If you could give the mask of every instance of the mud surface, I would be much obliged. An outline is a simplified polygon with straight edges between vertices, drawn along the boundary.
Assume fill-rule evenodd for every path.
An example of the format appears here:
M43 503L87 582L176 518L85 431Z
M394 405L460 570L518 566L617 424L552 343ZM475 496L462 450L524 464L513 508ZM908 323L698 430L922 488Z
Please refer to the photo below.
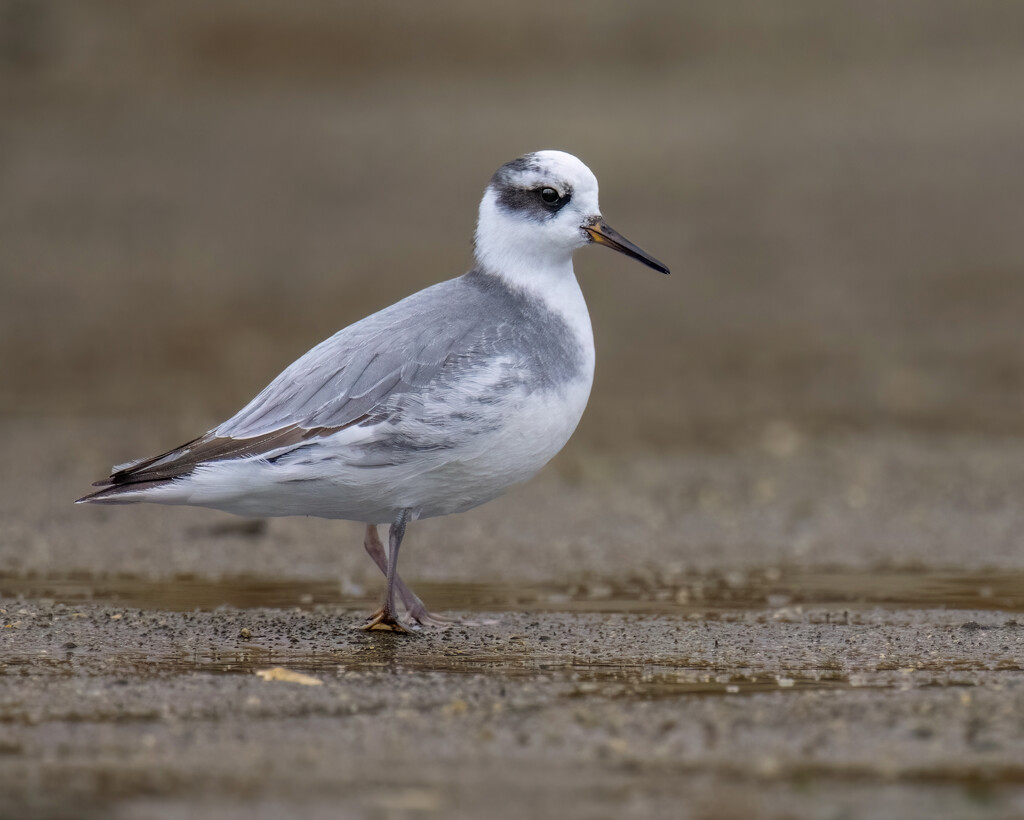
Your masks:
M524 809L582 817L686 811L717 816L801 812L816 804L863 817L875 813L968 816L1022 811L1024 741L1019 717L1024 706L1024 626L1000 613L875 610L854 612L799 607L695 617L504 613L494 620L406 638L355 631L358 616L325 606L306 611L232 608L186 614L78 604L19 602L6 606L4 674L0 679L6 803L20 811L65 811L71 800L81 813L99 816L185 816L196 810L274 816L286 806L306 816L438 813L447 816L520 816ZM271 669L303 673L296 681L273 679Z
M863 4L521 2L501 8L454 0L419 7L353 3L71 3L0 0L0 818L368 817L990 818L1024 816L1024 230L1021 5L908 2L867 11ZM478 195L498 163L542 146L574 151L596 170L607 220L674 270L664 278L597 248L580 251L576 264L597 332L598 376L585 419L569 447L533 482L470 514L410 526L401 573L431 608L465 623L409 637L359 632L383 585L362 549L360 525L309 520L245 521L198 509L76 508L70 503L112 464L167 449L210 428L243 404L294 357L345 324L466 267Z

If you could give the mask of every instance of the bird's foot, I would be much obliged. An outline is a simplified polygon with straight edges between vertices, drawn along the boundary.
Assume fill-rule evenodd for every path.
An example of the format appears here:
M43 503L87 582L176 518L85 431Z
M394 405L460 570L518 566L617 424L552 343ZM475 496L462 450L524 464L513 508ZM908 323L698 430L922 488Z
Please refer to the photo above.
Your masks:
M409 634L414 630L405 624L391 613L382 608L375 613L359 628L364 631L389 631L401 634Z
M436 615L428 610L421 604L408 609L408 617L421 627L438 630L445 630L457 626L472 626L492 625L499 622L495 619L467 620Z
M421 605L408 610L408 615L419 627L438 630L444 630L460 624L459 620L433 614Z

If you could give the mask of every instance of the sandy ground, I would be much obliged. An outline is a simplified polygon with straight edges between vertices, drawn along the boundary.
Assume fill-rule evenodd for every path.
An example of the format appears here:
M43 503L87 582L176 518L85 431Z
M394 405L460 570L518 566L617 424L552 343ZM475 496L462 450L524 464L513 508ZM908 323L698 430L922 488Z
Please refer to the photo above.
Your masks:
M497 622L411 638L360 633L334 607L301 611L255 609L176 614L83 604L29 603L11 606L7 675L0 679L0 702L4 711L5 802L42 811L76 805L83 816L190 817L200 810L224 816L477 816L520 817L526 812L574 817L802 815L828 808L830 816L984 816L994 808L1008 816L1024 811L1021 789L1024 628L1001 613L958 611L954 613L780 609L692 619L664 616L502 614ZM305 674L299 681L267 680L259 674L277 668Z
M1024 353L1019 334L1024 307L1024 123L1019 104L1021 10L1010 4L905 3L872 16L858 4L586 4L521 3L503 13L452 0L425 13L367 4L138 3L135 15L115 4L0 1L0 728L0 816L21 817L753 817L1012 817L1024 814ZM540 146L575 151L598 173L607 221L674 269L666 278L594 248L576 260L597 333L598 376L586 417L571 444L535 481L472 513L410 527L402 573L433 608L472 623L407 639L355 630L382 588L354 524L308 520L249 522L202 510L77 508L70 503L112 464L180 444L233 412L295 356L346 323L467 266L476 201L494 166Z

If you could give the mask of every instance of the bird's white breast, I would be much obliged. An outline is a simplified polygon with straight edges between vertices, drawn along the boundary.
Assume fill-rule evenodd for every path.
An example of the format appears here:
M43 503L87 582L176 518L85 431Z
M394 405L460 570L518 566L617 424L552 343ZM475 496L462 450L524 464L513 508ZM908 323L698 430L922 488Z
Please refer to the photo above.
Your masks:
M592 381L592 373L575 381L558 391L547 391L511 396L498 410L504 411L501 420L492 431L478 436L452 458L420 477L417 486L409 487L409 506L419 512L419 517L430 517L465 511L494 498L510 486L528 480L559 452L573 433L587 404Z

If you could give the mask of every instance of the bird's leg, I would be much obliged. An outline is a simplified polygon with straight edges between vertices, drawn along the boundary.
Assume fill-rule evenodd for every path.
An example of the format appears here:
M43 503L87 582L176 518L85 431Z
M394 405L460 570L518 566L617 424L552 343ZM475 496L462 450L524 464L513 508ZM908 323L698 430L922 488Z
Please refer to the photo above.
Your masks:
M395 616L394 596L398 579L397 566L400 546L405 532L408 510L403 510L389 529L389 548L387 564L387 583L384 601L381 610L372 617L362 628L368 630L386 630L398 632L406 632L410 630ZM376 548L371 545L366 548L373 558ZM369 541L369 531L367 535Z
M432 614L425 606L420 598L396 574L395 585L395 590L401 598L410 618L419 624L425 626L442 627L449 626L456 621ZM367 524L364 540L364 547L367 553L385 576L387 575L387 559L383 545L379 538L377 526ZM371 616L371 621L382 613L378 612Z
M376 525L367 524L364 540L364 548L376 565L385 576L387 575L387 558L381 541L380 541Z

